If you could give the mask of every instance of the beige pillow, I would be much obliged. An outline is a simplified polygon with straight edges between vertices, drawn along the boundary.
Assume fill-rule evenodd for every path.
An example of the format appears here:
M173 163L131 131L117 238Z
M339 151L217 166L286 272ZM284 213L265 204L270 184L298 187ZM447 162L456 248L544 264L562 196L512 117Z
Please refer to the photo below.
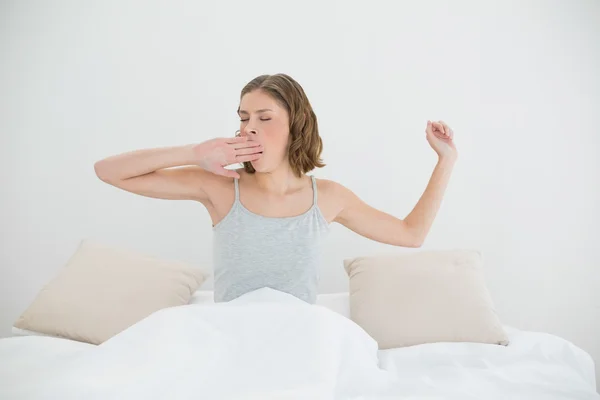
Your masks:
M182 262L162 260L132 251L111 247L87 239L82 241L66 265L54 279L42 289L33 302L13 325L19 329L96 344L103 342L154 312L164 308L187 304L195 290L204 282L205 276L203 272Z
M380 350L435 342L472 342L507 345L508 338L496 313L483 276L481 255L478 251L456 250L452 251L423 251L390 256L364 257L345 260L344 265L350 281L350 317L378 342Z

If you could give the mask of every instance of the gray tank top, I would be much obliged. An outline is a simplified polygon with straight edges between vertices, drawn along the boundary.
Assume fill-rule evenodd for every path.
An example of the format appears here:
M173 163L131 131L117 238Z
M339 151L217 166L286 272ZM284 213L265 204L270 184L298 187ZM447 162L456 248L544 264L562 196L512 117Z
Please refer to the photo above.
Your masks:
M235 200L229 212L213 229L214 236L213 249L214 271L214 298L216 302L230 301L248 292L266 287L291 294L311 304L315 303L317 294L319 260L322 240L329 231L329 226L317 204L317 187L315 178L311 176L313 191L313 205L301 215L289 217L267 217L252 212L243 206L239 198L239 187L238 180L234 178Z

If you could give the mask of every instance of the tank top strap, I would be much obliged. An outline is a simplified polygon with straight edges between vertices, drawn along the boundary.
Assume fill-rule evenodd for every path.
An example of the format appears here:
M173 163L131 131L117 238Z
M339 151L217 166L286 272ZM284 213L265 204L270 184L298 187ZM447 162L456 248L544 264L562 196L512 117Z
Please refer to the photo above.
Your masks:
M318 197L317 194L317 186L316 179L312 174L311 176L313 192L313 204L316 208L317 204Z
M234 178L234 185L235 197L235 201L236 203L239 202L239 187L238 178Z

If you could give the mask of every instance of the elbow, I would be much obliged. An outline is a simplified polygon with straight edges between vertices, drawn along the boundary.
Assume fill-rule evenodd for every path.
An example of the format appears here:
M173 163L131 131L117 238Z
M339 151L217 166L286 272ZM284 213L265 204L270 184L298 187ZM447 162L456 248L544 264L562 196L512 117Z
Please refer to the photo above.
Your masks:
M412 248L419 248L424 244L424 239L417 236L408 235L404 235L401 237L395 239L388 243L399 247Z
M424 240L415 239L413 240L412 240L408 243L407 243L405 247L414 248L418 248L422 247Z
M421 248L427 236L427 232L419 231L414 233L411 237L411 247L416 248Z
M423 244L426 238L427 232L420 228L415 226L409 225L406 221L402 221L402 227L398 245L403 247L414 248L420 248Z

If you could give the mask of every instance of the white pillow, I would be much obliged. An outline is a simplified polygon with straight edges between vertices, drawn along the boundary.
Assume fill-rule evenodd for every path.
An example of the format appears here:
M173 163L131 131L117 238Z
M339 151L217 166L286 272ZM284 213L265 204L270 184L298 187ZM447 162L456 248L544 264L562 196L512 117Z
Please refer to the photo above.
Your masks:
M478 250L431 250L384 256L360 257L345 260L344 264L349 277L351 318L377 340L381 350L435 342L470 342L508 345L508 337L497 314L484 277L482 256Z
M43 287L29 306L14 323L13 333L20 335L34 332L95 344L101 343L156 311L164 308L187 304L191 296L205 280L205 275L201 270L182 262L161 259L122 248L114 247L87 239L81 241L75 252L55 277Z

